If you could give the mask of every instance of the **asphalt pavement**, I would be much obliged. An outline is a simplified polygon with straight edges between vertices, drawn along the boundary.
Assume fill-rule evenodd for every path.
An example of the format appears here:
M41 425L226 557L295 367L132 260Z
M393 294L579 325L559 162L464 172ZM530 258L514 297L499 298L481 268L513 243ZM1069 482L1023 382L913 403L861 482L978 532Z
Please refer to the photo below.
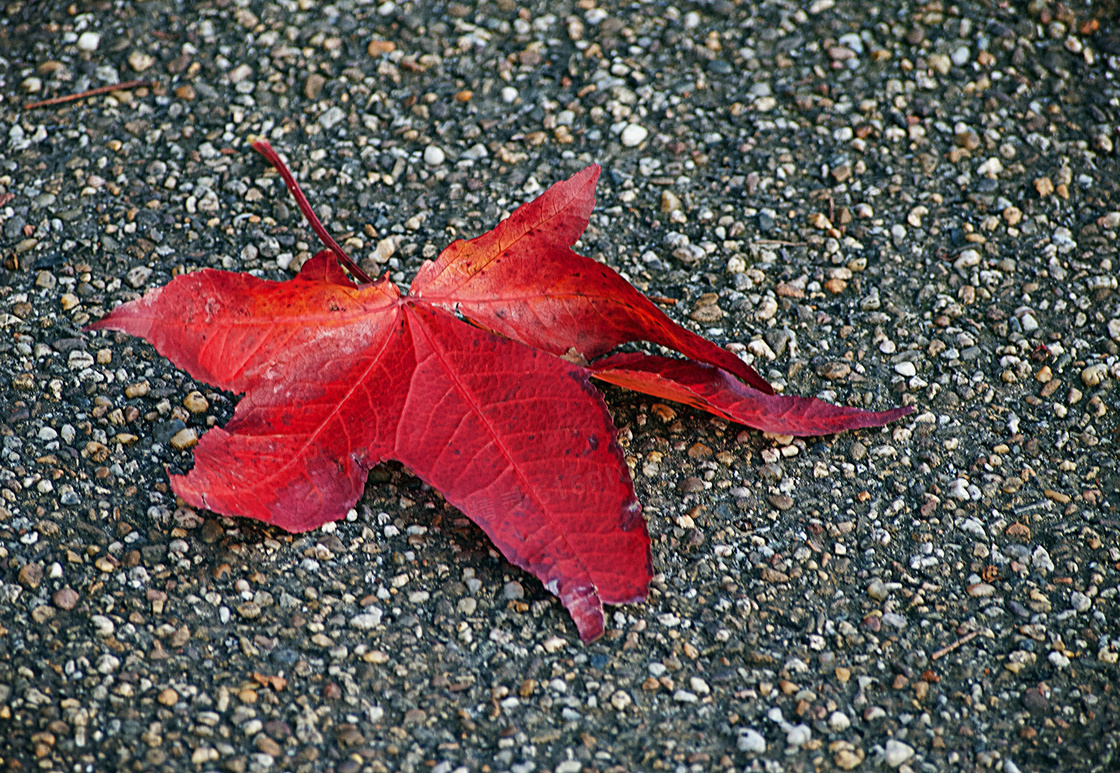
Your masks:
M862 2L464 2L8 2L0 19L0 768L15 771L552 771L1112 771L1120 769L1120 462L1118 456L1120 349L1120 36L1116 3ZM909 403L916 411L888 427L804 440L769 436L618 388L605 390L653 539L654 583L647 603L609 608L606 636L585 647L563 608L536 580L505 563L477 528L396 463L373 469L366 494L347 519L301 536L180 506L166 476L190 468L193 439L230 418L238 397L194 381L140 340L81 328L181 272L210 267L288 278L318 247L277 177L248 145L261 136L285 156L327 226L365 269L402 283L454 238L478 236L546 187L595 161L603 166L596 208L579 250L618 269L680 322L742 356L783 391L879 410Z

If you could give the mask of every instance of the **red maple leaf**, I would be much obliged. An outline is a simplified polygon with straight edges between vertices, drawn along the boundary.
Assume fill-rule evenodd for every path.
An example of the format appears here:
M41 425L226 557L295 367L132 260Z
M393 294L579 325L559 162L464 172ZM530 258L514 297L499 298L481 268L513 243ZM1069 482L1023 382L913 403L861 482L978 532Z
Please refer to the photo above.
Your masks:
M912 410L906 407L879 413L775 394L769 384L736 356L674 323L615 271L570 250L587 225L600 168L591 166L520 208L493 230L471 241L456 241L420 269L406 296L386 277L374 281L351 261L320 224L294 180L267 142L253 145L278 169L313 228L328 247L308 261L296 277L283 283L209 269L187 274L119 308L90 328L123 331L149 340L159 352L200 381L244 395L230 421L201 438L190 473L170 476L175 493L194 507L261 520L294 532L342 518L363 493L369 469L386 459L399 460L481 527L508 560L537 576L569 611L584 642L603 631L603 605L645 600L651 575L649 537L610 415L590 377L686 403L748 426L790 435L813 435L884 424ZM679 360L634 353L614 355L588 365L570 363L561 354L594 360L624 342L655 342L691 358Z

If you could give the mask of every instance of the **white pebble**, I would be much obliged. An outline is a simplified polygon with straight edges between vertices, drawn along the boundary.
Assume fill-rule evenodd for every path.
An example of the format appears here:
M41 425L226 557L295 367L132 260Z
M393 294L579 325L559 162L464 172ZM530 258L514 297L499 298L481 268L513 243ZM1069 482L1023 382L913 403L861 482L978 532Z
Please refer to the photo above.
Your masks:
M851 724L849 717L844 713L840 711L834 711L829 718L829 726L832 731L838 733L847 730Z
M89 52L93 52L98 49L100 42L100 34L92 31L83 32L78 38L77 43L78 51Z
M758 320L763 321L770 319L775 315L778 309L777 300L770 296L764 296L761 301L755 315Z
M518 99L519 93L517 89L508 85L507 87L502 88L500 95L503 102L507 104L513 104Z
M425 163L430 166L438 166L444 163L445 158L445 154L443 150L437 146L431 145L425 149L423 158Z
M318 122L324 130L329 130L345 119L347 113L337 106L333 106L327 110L318 118Z
M895 364L894 368L897 373L905 377L912 377L916 375L917 371L916 367L913 362L907 361L902 361Z
M889 739L886 743L886 751L885 760L888 767L896 768L912 758L915 754L915 750L910 746L894 739Z
M760 754L766 751L767 745L763 736L757 731L751 728L748 728L740 734L737 742L737 746L740 752Z
M954 264L954 268L967 268L976 266L980 263L981 259L980 253L976 250L972 249L968 249L961 252Z
M806 724L799 724L789 728L786 738L787 745L793 747L800 747L807 743L811 740L811 730Z
M115 629L115 625L111 619L102 615L92 615L90 620L94 627L97 635L106 638L113 635Z
M1081 379L1084 385L1088 387L1094 387L1100 384L1107 376L1107 370L1104 364L1097 363L1084 368L1081 373Z
M970 499L968 488L969 480L962 478L957 478L950 483L948 494L955 499L966 500Z
M354 616L349 622L350 626L360 630L370 630L380 625L382 618L382 613L380 609L376 607L372 607L367 611Z
M621 131L621 142L626 147L635 147L641 144L648 137L648 130L644 127L638 124L630 123Z

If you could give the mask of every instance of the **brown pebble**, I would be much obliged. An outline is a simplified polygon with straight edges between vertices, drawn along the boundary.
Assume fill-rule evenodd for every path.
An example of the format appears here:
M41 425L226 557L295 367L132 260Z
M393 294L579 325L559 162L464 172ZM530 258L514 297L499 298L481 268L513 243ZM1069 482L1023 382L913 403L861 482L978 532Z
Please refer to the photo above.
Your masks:
M72 610L76 605L80 597L77 591L69 587L65 587L53 593L52 600L55 606L63 610Z
M694 476L689 476L680 481L677 488L683 493L697 493L705 489L704 481Z
M145 381L132 384L125 388L125 396L130 399L146 396L150 390L150 386L149 382Z
M157 699L160 704L168 707L173 706L179 701L179 695L173 688L166 688L160 692Z
M958 147L968 150L976 150L980 148L981 142L979 135L970 128L955 135L955 141Z
M43 568L41 564L37 563L28 563L20 569L18 576L18 580L20 584L28 588L33 589L38 588L42 580L43 574Z
M781 297L800 298L804 298L805 296L804 290L794 285L785 282L777 284L775 290L776 294Z
M829 380L837 380L845 378L851 373L851 366L847 363L843 361L833 361L825 364L818 368L818 375Z
M181 451L191 448L198 444L198 436L194 429L187 428L180 431L170 439L170 444L173 449Z
M203 524L201 531L201 537L204 543L211 544L219 540L223 536L224 531L220 523L215 519L207 519Z
M724 311L717 305L711 304L701 306L696 309L690 314L690 318L695 321L703 323L713 323L718 321L724 317Z
M826 290L833 294L838 294L843 293L847 286L847 282L841 279L834 278L825 282L824 286Z
M307 78L304 85L304 94L310 100L318 100L323 88L327 81L325 77L317 73L312 73Z
M689 457L693 459L705 459L711 456L712 452L710 448L701 443L697 442L689 448L687 452Z
M264 733L260 733L256 738L254 742L257 749L262 753L274 758L279 757L282 753L281 748L277 742Z
M189 393L183 400L183 405L190 413L195 414L205 413L209 407L209 401L198 391L196 390Z
M789 582L789 576L768 566L764 566L760 571L760 576L763 581L768 583L777 584L785 583Z
M790 496L782 494L770 496L768 499L771 505L779 510L784 511L789 509L793 506L794 502Z
M664 214L668 214L682 209L682 203L679 197L674 193L668 190L664 190L661 195L660 204L660 211Z
M1029 542L1031 538L1031 531L1028 525L1019 522L1013 522L1005 531L1005 535Z
M368 56L375 57L385 54L392 53L396 48L395 42L373 39L368 45L367 50Z

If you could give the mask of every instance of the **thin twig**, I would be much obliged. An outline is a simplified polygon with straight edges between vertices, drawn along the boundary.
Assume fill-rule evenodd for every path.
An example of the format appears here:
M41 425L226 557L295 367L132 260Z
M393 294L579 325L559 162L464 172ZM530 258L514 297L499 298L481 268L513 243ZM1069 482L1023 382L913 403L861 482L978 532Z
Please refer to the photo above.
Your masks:
M100 87L77 93L25 104L23 109L27 110L64 103L110 92L128 90L134 88L151 86L155 83L145 80L133 80Z
M952 643L937 651L930 656L932 660L937 660L962 646L980 634L980 630L974 630Z

